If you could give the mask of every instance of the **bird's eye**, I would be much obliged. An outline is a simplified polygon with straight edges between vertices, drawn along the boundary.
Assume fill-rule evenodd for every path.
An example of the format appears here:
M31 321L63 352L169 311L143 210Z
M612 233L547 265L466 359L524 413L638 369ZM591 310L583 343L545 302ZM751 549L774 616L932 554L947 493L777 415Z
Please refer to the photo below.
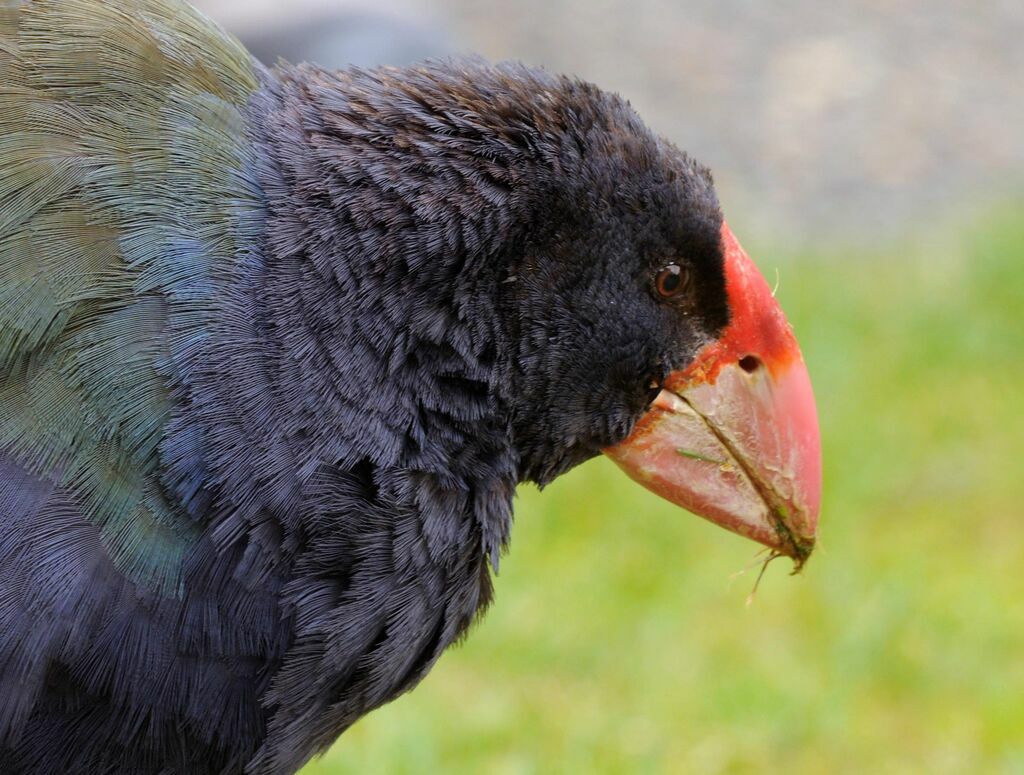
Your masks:
M660 297L668 299L678 296L687 290L689 283L689 271L675 264L671 264L661 269L655 279L655 287Z

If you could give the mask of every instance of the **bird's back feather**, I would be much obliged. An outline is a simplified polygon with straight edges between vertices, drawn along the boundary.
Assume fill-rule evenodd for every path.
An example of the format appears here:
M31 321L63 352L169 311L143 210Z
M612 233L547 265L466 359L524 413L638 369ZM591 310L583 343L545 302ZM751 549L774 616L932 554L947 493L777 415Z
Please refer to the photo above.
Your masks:
M160 488L159 447L174 391L187 392L187 370L204 344L204 318L213 303L217 274L243 258L258 226L260 205L242 110L256 83L251 60L243 48L187 6L155 0L108 3L85 0L6 2L0 10L0 447L7 466L50 481L86 520L100 527L103 545L117 567L131 578L172 595L179 582L182 556L196 536L197 525L171 505ZM7 517L17 504L0 500L0 511Z
M240 45L187 5L161 0L0 0L0 633L0 770L51 772L67 761L87 762L98 772L149 734L149 747L138 745L131 760L195 771L223 766L192 741L234 737L250 747L262 723L253 716L255 687L246 654L265 652L269 619L254 599L224 580L216 587L239 606L230 613L197 591L184 606L186 567L203 535L203 509L193 508L200 482L195 434L168 431L177 410L195 400L192 373L209 344L208 318L218 301L218 281L255 254L263 207L243 108L257 87L256 65ZM209 691L220 693L227 710L211 710ZM230 699L235 690L251 698L248 703ZM223 655L204 665L198 655Z

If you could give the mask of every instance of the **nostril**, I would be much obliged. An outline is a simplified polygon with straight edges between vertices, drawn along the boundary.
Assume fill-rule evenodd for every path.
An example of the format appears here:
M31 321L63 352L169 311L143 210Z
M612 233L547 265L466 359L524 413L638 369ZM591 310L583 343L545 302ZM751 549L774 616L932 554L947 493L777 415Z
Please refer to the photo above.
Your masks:
M761 366L761 361L756 356L748 355L739 360L739 365L746 373L750 374L758 370Z

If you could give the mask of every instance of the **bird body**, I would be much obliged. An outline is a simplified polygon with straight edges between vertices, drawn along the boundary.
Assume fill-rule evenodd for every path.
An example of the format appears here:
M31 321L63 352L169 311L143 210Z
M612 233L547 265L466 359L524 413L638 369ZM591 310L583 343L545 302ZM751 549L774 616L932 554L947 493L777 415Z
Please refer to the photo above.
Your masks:
M708 175L684 155L650 133L623 101L586 84L515 65L492 66L476 61L330 73L309 65L266 68L198 12L175 0L0 1L0 770L6 772L293 772L359 717L414 685L491 600L490 570L508 541L515 486L526 479L543 483L626 437L651 400L649 384L687 362L730 321L720 246L721 218ZM673 255L684 247L702 303L677 317L631 290L637 270L608 268L616 255Z
M14 741L7 755L13 770L58 771L70 763L97 772L131 762L132 772L240 770L271 727L285 748L264 747L265 772L298 768L312 740L323 747L340 729L420 676L490 595L481 541L502 541L504 526L448 522L474 499L493 500L498 520L512 493L511 470L494 471L491 491L472 492L448 467L439 481L429 459L389 476L382 469L411 453L399 445L448 420L444 407L402 406L402 381L426 377L401 359L431 347L447 364L446 380L471 382L474 356L443 341L418 344L407 320L403 342L382 342L374 309L355 320L346 310L371 302L368 277L320 276L290 230L316 229L272 195L287 174L302 175L306 157L276 161L254 116L262 103L283 98L272 78L235 43L186 6L157 0L115 4L80 1L9 6L0 28L5 55L0 96L2 249L0 261L0 443L2 466L0 564L7 583L0 592L1 740ZM413 492L437 500L436 527L393 508ZM350 291L329 307L316 296L345 281ZM392 396L368 395L368 380L392 380ZM380 545L384 567L355 557ZM395 309L385 313L430 317L431 309ZM377 217L371 208L354 204L350 217ZM330 340L327 331L348 321L354 329ZM268 239L279 239L273 267L267 266ZM294 329L300 311L294 302L315 309ZM270 220L281 224L278 237L265 234ZM426 319L443 335L450 321ZM331 543L305 549L325 532ZM268 691L282 700L259 704ZM308 439L311 417L320 437Z

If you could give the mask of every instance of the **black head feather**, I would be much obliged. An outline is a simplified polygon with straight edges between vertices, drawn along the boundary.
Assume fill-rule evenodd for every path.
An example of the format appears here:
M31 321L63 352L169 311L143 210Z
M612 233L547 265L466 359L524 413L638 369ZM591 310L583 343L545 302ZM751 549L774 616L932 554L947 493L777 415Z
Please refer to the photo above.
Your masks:
M285 167L293 164L287 206L299 215L270 231L278 256L301 253L337 286L322 301L347 319L353 312L376 319L377 345L392 366L396 357L404 360L439 411L470 426L482 417L508 427L519 478L544 483L625 436L651 396L650 385L686 360L728 321L719 237L721 217L709 172L669 143L653 135L624 100L579 81L514 64L492 66L473 60L396 70L325 72L307 66L284 72L282 103L296 102L280 119L271 114L267 127ZM691 269L694 286L684 303L665 304L651 293L653 276L673 261ZM349 336L353 323L339 320L334 327Z

